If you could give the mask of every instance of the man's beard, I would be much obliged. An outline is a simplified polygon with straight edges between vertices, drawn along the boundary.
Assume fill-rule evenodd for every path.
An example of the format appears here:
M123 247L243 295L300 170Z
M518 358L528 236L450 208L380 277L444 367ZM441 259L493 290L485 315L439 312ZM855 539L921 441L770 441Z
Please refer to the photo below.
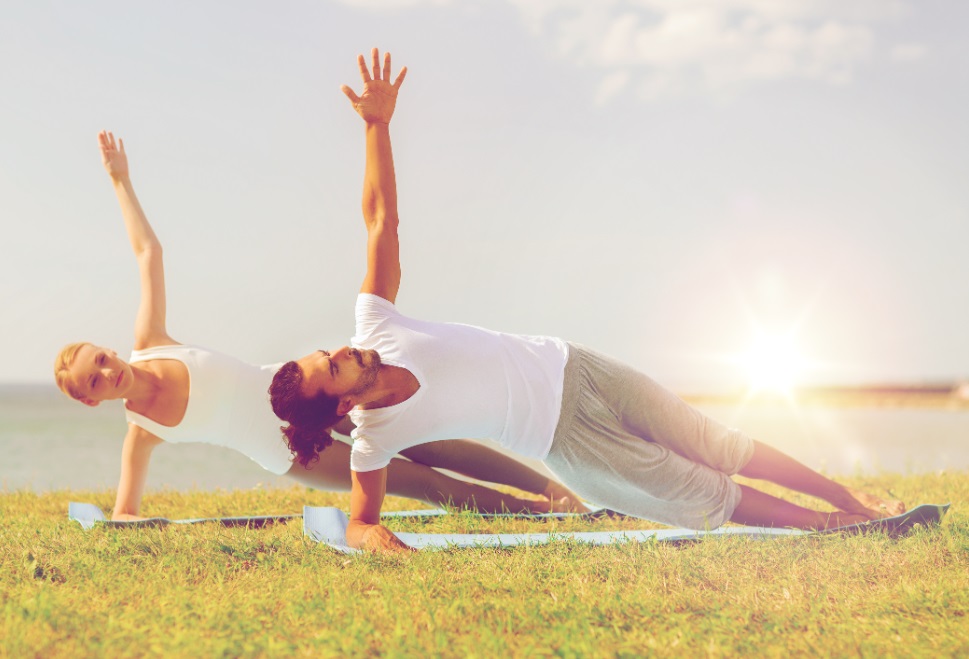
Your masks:
M375 382L380 370L381 363L380 354L373 350L360 351L358 349L356 357L358 363L364 370L362 371L349 395L358 395L369 389ZM365 354L371 356L371 362L367 366L363 362L363 358Z

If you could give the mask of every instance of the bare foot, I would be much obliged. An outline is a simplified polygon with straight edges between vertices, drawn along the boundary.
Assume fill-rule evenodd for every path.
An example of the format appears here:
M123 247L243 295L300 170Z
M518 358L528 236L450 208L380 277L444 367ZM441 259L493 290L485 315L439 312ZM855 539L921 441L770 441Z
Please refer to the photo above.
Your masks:
M841 511L836 511L831 513L819 513L820 519L820 523L813 526L817 530L827 530L866 522L870 521L871 517L865 514L858 514Z
M873 518L877 519L899 515L906 511L906 506L901 500L885 499L863 492L850 488L846 488L855 501L868 511ZM862 512L856 510L853 505L850 512Z
M561 500L551 500L547 499L539 500L521 499L521 512L529 514L544 514L560 512L571 512L568 508L568 503Z
M587 507L577 499L564 496L557 499L550 500L551 508L551 512L560 513L584 513L590 511Z
M563 485L550 480L546 489L543 495L552 503L552 512L561 512L584 513L589 512L589 508L582 503L580 497Z

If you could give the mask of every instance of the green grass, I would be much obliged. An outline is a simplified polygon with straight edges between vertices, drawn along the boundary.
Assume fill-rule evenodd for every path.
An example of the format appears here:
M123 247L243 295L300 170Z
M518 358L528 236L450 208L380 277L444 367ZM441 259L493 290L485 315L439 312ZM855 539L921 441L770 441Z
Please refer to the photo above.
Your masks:
M595 547L569 542L524 548L428 551L405 557L344 556L304 539L299 521L255 530L204 525L119 530L100 527L87 532L65 518L69 500L89 501L109 510L114 500L111 492L0 493L0 656L369 656L723 656L969 656L969 472L844 479L854 486L883 493L887 488L910 504L953 502L944 523L894 540L880 534L769 539L715 538L681 545L648 543ZM163 492L146 495L144 512L173 518L299 512L304 504L348 506L348 496L294 489L226 492ZM547 522L485 519L462 513L443 518L389 521L397 531L490 532L601 530L650 527L642 521L618 519ZM420 507L410 500L389 499L388 510Z

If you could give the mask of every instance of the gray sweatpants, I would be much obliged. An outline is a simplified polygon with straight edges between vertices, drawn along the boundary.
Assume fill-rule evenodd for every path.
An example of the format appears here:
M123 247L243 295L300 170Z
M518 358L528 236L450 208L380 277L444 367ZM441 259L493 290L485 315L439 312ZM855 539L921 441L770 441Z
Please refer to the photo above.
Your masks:
M729 519L741 499L740 487L727 476L736 473L748 463L754 450L752 439L709 419L650 378L617 361L570 342L564 381L562 410L545 463L561 481L584 498L615 511L671 525L695 529L716 528Z

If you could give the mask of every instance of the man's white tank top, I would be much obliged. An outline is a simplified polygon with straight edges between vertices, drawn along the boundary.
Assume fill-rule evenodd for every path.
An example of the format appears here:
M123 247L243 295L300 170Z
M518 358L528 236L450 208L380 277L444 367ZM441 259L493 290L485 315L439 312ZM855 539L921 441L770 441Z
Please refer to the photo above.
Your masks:
M268 389L274 375L283 364L255 366L220 353L189 345L169 345L133 351L130 360L131 364L158 359L171 359L183 363L188 371L190 382L189 401L182 421L177 426L165 426L135 412L126 409L127 420L170 443L199 442L232 448L244 454L266 469L278 475L286 473L291 467L291 453L279 430L281 423L274 415L269 400Z

